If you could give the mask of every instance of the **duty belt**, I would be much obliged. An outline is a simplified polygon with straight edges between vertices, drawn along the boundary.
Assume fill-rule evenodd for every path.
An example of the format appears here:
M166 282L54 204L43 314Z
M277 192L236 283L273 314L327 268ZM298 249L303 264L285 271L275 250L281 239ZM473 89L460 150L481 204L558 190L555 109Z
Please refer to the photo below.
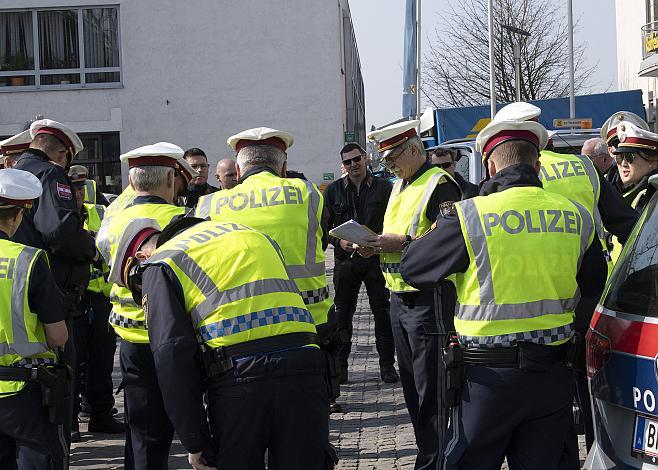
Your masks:
M202 345L202 354L204 364L208 377L212 377L233 368L233 360L242 357L248 357L272 353L285 350L299 348L308 345L319 345L319 339L317 334L306 332L296 332L254 340L229 346L215 348L211 348L206 345Z
M7 381L38 381L38 367L20 367L4 366L0 366L0 380Z
M522 358L531 355L534 361L549 364L564 361L567 356L568 348L570 343L554 346L523 342L511 347L476 348L470 347L464 348L463 353L463 362L469 364L503 368L518 368L521 364Z

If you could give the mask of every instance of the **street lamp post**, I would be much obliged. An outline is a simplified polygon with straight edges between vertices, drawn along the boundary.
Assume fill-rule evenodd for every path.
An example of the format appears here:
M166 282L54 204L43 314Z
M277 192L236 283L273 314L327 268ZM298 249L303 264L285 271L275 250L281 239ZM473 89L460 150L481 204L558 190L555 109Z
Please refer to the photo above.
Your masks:
M568 29L569 66L570 97L570 118L574 120L576 115L575 110L575 75L573 33L573 23L572 0L567 0Z
M490 81L489 85L490 99L490 114L492 120L496 113L496 90L494 58L494 31L493 8L493 0L488 0L488 23L489 55Z
M513 41L513 49L515 68L515 101L521 101L521 53L520 36L530 37L531 33L520 28L509 25L500 25L505 29L509 31ZM513 34L518 34L519 38L515 40Z

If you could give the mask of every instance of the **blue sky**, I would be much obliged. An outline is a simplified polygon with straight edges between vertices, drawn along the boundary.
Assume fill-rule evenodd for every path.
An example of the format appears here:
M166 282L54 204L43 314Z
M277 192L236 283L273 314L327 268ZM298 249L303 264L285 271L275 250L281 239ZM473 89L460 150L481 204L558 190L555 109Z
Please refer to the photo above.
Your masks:
M371 124L380 125L393 121L401 116L401 100L403 44L404 0L349 0L360 56L365 86L367 129ZM573 0L574 19L580 22L574 38L575 45L584 44L586 48L586 57L589 64L597 66L596 73L592 80L594 86L591 92L614 91L617 87L615 16L615 0ZM447 0L422 0L422 35L425 50L429 40L434 39L434 24L439 21L449 21ZM566 18L566 1L555 1L556 8L561 8Z

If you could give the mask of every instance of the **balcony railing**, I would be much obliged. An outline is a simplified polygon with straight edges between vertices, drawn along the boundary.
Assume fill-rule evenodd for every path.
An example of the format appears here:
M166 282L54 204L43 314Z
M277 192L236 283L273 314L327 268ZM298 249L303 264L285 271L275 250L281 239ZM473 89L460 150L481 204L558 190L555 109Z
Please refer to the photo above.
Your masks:
M643 60L652 55L658 53L658 21L646 24L641 28L642 40L642 56Z

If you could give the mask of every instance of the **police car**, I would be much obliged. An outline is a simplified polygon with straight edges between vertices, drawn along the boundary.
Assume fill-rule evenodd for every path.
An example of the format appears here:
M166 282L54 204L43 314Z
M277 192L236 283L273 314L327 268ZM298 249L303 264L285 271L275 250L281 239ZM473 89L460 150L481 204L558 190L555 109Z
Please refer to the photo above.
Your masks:
M610 469L658 469L658 209L658 194L656 194L645 209L624 248L593 317L586 340L587 354L587 368L592 399L595 439L584 468L593 470ZM658 178L652 178L651 183L658 187Z

